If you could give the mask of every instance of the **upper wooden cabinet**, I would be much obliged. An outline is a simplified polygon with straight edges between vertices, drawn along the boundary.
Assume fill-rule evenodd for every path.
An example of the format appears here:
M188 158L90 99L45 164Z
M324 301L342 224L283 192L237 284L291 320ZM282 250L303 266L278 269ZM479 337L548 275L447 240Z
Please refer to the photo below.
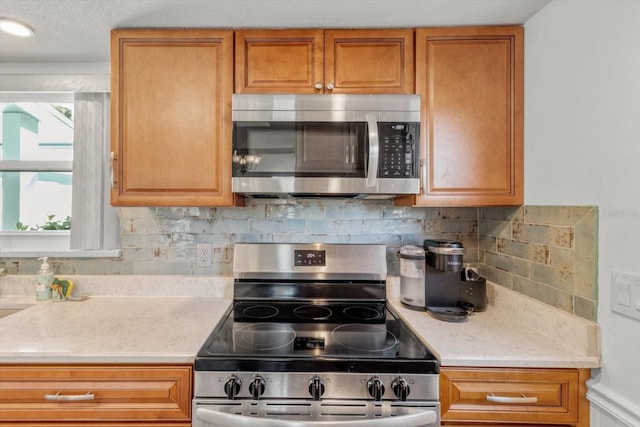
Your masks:
M414 93L414 29L390 30L239 30L235 32L235 93L372 93L383 94Z
M421 206L465 206L520 205L523 201L523 27L470 27L417 29L416 34L416 90L421 96L422 108L421 148L423 193L417 197L405 198L398 202Z
M111 142L114 185L111 192L111 203L116 206L212 206L231 205L233 201L231 190L231 97L233 90L233 32L229 30L114 30L111 34L111 123Z

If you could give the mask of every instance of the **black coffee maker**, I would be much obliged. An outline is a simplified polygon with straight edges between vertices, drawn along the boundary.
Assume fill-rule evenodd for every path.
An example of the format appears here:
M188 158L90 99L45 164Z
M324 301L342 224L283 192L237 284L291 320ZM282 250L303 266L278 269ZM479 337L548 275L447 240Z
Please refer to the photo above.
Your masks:
M425 308L433 313L469 313L475 311L485 311L487 306L486 293L486 280L470 269L463 268L463 257L465 250L461 242L450 240L441 240L432 239L424 241L423 245L425 252Z

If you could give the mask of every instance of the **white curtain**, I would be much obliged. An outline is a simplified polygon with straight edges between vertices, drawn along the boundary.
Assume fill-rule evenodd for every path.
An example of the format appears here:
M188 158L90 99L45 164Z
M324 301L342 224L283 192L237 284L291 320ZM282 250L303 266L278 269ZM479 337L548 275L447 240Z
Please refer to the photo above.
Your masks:
M110 206L109 197L110 176L109 147L110 106L108 93L93 93L75 92L73 183L72 192L72 220L70 250L119 249L119 229L118 210Z

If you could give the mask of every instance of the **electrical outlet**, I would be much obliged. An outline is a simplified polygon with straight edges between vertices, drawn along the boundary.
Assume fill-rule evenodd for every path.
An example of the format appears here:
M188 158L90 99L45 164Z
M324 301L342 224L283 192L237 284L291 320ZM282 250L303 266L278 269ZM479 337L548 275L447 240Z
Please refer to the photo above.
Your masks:
M210 267L212 264L212 243L198 243L196 246L196 267Z

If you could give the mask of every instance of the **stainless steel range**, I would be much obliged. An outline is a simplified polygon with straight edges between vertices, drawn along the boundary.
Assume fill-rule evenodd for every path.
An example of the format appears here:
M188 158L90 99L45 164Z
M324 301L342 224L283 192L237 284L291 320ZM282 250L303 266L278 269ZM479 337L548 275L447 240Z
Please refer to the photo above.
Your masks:
M195 364L193 415L193 427L231 426L290 427L343 426L365 427L398 426L410 427L439 426L438 378L439 368L436 358L386 304L386 251L383 245L321 244L236 244L234 250L234 302L199 351Z

